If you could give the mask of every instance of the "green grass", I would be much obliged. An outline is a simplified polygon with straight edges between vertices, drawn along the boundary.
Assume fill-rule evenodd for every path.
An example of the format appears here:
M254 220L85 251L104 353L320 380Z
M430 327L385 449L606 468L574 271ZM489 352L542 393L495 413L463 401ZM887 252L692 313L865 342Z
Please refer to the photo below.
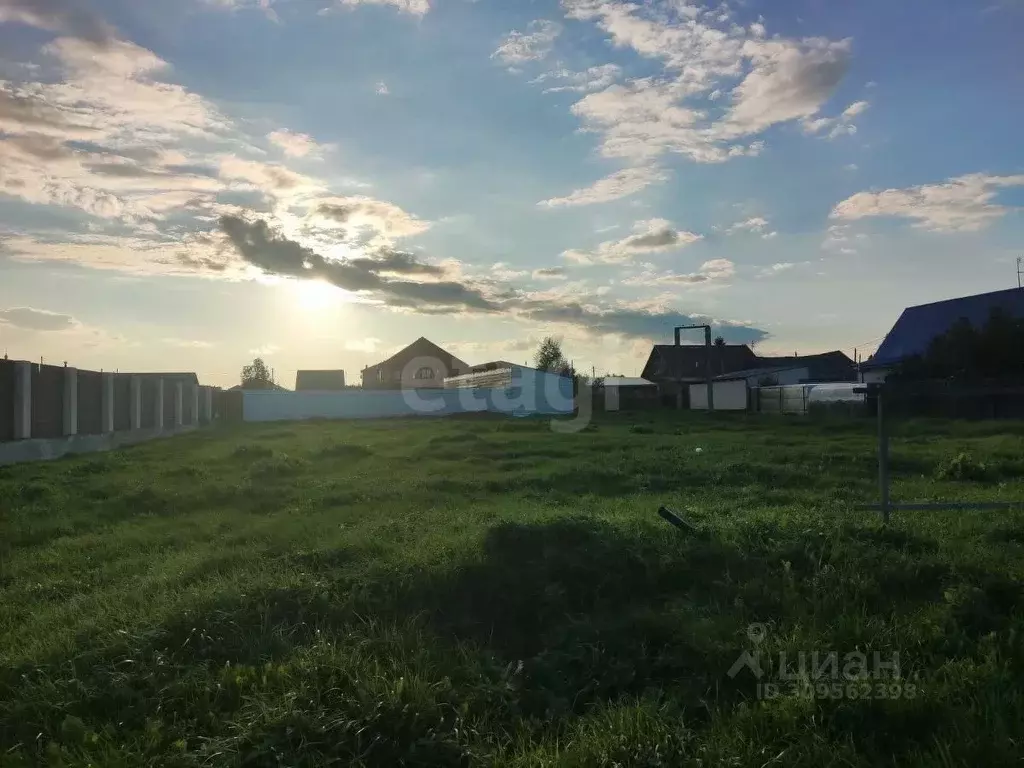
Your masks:
M116 452L0 470L0 765L352 766L931 766L1020 764L1024 715L1024 511L898 513L889 527L852 506L876 499L873 428L869 422L697 416L660 411L605 416L582 434L555 434L545 421L481 418L269 425L199 433ZM1024 424L915 422L901 425L892 444L895 500L1024 500ZM766 625L763 653L900 653L901 698L806 697L786 688L776 699L759 699L754 676L726 674L743 651L750 623ZM656 517L661 503L678 510L699 530L685 535Z

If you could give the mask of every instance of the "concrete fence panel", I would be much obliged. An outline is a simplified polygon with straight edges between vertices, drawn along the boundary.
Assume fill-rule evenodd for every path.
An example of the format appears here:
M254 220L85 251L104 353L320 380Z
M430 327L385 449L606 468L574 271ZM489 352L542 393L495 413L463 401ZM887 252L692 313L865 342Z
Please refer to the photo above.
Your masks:
M103 375L98 372L79 370L77 374L78 398L78 434L101 434L107 431L103 427L102 419Z
M15 361L0 360L0 442L14 440L14 425L16 404L15 399Z
M140 380L141 402L140 408L141 414L141 428L146 429L150 429L155 428L157 421L155 417L157 389L157 382L153 380Z
M64 393L65 367L32 364L31 389L31 409L32 415L31 434L32 438L54 438L63 436L64 426Z
M122 431L131 429L131 377L126 374L114 374L114 431Z

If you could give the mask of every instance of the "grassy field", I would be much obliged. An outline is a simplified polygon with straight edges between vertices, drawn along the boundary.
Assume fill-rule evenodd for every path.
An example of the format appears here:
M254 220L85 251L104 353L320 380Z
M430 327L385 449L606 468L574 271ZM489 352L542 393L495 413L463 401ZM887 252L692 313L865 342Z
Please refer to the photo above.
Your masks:
M851 505L876 500L872 424L658 413L606 416L580 435L554 434L544 420L466 419L268 425L198 433L124 451L0 470L0 765L340 766L929 766L1021 764L1024 714L1024 511L898 513L889 527ZM904 423L893 443L896 500L1024 500L1024 424ZM767 660L808 652L899 656L902 679L806 688L772 670L759 680L778 683L775 699L750 670L727 674L745 650ZM699 530L684 534L656 517L662 503L684 512ZM747 632L751 624L765 625L757 644Z

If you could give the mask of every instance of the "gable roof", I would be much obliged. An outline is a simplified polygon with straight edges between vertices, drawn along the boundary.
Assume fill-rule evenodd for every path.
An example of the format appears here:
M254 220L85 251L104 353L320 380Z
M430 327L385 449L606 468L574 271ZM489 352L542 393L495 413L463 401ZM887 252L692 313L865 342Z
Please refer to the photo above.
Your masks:
M655 345L640 377L649 381L666 380L703 380L707 377L706 364L707 351L705 345ZM748 345L726 345L712 347L712 372L717 375L756 366L756 358Z
M797 367L807 368L810 379L838 378L855 378L856 366L853 360L842 351L836 350L824 353L800 356L764 357L758 357L758 367L785 367L790 369Z
M271 382L257 380L253 380L244 385L240 384L231 387L226 391L267 391L288 392L287 388L275 383Z
M933 339L949 330L958 319L965 318L976 328L984 325L993 309L999 308L1016 318L1024 318L1024 290L1016 288L947 300L910 307L905 309L872 358L863 364L864 369L892 365L912 356L924 354Z
M729 372L715 377L715 380L724 380L745 379L757 376L771 376L769 375L795 370L807 370L807 366L799 365L781 365L779 366L760 366L748 369Z
M344 389L346 385L344 370L297 370L295 390L318 390L322 391Z
M410 360L417 357L431 357L439 359L446 364L450 370L469 370L470 366L466 363L424 337L420 337L412 343L385 360L367 367L364 371L385 367L403 365Z

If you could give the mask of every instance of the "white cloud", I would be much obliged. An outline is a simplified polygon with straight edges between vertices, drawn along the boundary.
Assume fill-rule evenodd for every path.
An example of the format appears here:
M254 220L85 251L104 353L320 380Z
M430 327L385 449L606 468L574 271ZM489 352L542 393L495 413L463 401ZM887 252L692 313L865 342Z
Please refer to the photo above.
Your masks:
M390 91L389 87L386 82L382 81L377 81L375 88L375 94L385 96L390 95Z
M491 57L511 66L515 66L533 61L540 61L548 56L562 28L560 24L549 20L535 20L528 25L528 32L524 33L514 30L504 38Z
M530 84L539 84L554 82L560 84L547 86L542 92L546 93L565 92L586 92L604 89L614 83L621 75L622 69L617 64L606 64L592 67L580 72L571 71L563 68L544 73L532 80Z
M311 155L320 155L326 147L319 144L309 135L284 129L280 129L267 134L266 138L283 152L287 157L305 157Z
M391 6L397 9L401 12L417 16L422 16L428 13L430 9L430 4L429 0L340 0L341 5L349 7L354 7L360 5L378 5Z
M232 253L218 246L218 242L208 236L195 235L186 238L181 242L166 242L135 237L81 236L72 241L56 242L25 236L10 237L4 241L4 246L11 259L22 262L59 263L100 270L107 270L140 276L169 275L234 279L242 278L250 272Z
M606 202L626 197L640 191L653 184L665 181L668 177L660 168L649 166L639 166L618 171L593 183L588 187L576 189L567 196L542 201L537 205L549 207L584 205Z
M553 267L549 268L542 268L534 270L532 274L533 279L538 280L565 280L567 277L567 270L563 267Z
M489 277L501 281L509 281L522 278L531 274L529 270L517 270L507 263L503 262L496 262L490 266L487 270Z
M185 339L174 337L166 337L159 340L166 345L180 348L195 349L209 349L214 347L213 343L203 340Z
M697 8L681 3L633 3L620 0L561 0L568 18L595 23L616 47L627 48L662 65L661 74L610 85L579 100L572 108L585 130L599 134L602 156L629 159L635 164L648 164L667 153L678 153L696 162L715 163L759 154L765 143L748 139L780 122L812 118L830 97L847 70L851 41L845 40L766 38L767 31L760 22L746 29L731 22L727 10Z
M258 357L264 357L272 355L282 350L282 348L278 345L274 343L266 343L258 347L250 350L249 349L248 354Z
M769 223L767 219L759 216L735 223L724 230L727 235L742 233L756 234L762 237L762 239L772 239L777 236L777 232L769 229Z
M183 205L209 199L224 186L177 148L201 140L223 141L235 131L215 107L183 87L157 79L168 71L167 64L150 51L128 42L109 38L101 46L80 38L57 38L43 49L57 63L54 80L14 83L0 80L0 128L6 136L0 140L0 191L33 203L76 207L96 217L139 222L163 217L175 203ZM66 142L87 142L88 149Z
M854 135L857 131L857 127L852 123L853 119L864 112L869 106L869 102L861 101L852 104L848 107L838 116L833 118L823 117L812 119L803 119L802 124L804 132L808 134L820 134L825 138L831 140L844 135Z
M829 98L847 71L850 48L850 40L835 42L822 39L809 39L800 43L784 40L746 41L742 53L752 61L753 68L733 91L733 107L727 115L720 131L726 136L758 133L775 124L814 115Z
M823 250L846 255L853 255L857 253L855 240L860 238L862 235L852 236L850 225L840 225L836 224L828 227L822 245Z
M69 350L79 350L97 347L117 347L123 349L127 342L123 336L111 333L101 328L88 325L67 314L29 307L14 307L0 310L0 339L4 340L5 347L10 343L23 347L33 355L44 353L51 362L50 355L63 355Z
M219 177L226 182L241 183L264 193L269 197L276 200L301 198L322 191L324 187L321 181L288 169L285 165L243 159L235 155L223 155L218 158Z
M382 342L379 338L367 337L362 339L353 339L346 341L344 346L346 350L350 351L368 353L373 353L379 348Z
M27 307L13 307L15 308L0 309L0 326L8 326L26 330L48 332L69 330L80 324L70 315L55 312Z
M96 44L104 44L112 37L113 29L90 11L84 3L65 0L0 0L0 23L9 22L20 23L57 33L64 33L87 40Z
M856 220L871 217L889 217L904 218L913 221L915 227L938 231L976 231L986 227L1004 216L1011 209L994 201L1000 188L1024 186L1024 175L996 176L977 173L954 178L940 184L925 185L902 189L890 189L879 192L860 192L839 203L831 213L831 219Z
M227 10L236 11L244 9L255 9L260 11L271 21L277 23L280 21L277 13L273 7L274 0L202 0L208 5L221 8Z
M395 204L362 196L319 198L311 208L309 216L317 225L345 229L350 231L357 238L362 230L370 230L388 240L412 236L423 233L430 228L431 224L405 211Z
M44 49L62 64L66 72L65 82L34 84L30 90L31 95L57 109L71 122L97 132L102 137L136 145L161 143L183 135L212 137L228 132L228 122L211 104L181 86L157 80L157 75L168 70L168 64L150 51L132 43L116 40L99 50L88 42L71 38L58 38Z
M624 263L641 254L665 252L680 249L700 240L702 236L683 230L678 230L666 219L651 219L636 222L633 234L620 240L603 242L593 251L570 250L563 252L562 257L569 261L583 265Z
M173 199L183 204L202 197L220 186L217 181L204 176L173 171L164 157L157 155L141 163L119 155L70 149L57 139L37 134L27 133L0 139L0 191L31 203L75 207L99 218L136 220L161 218L168 209L168 200Z
M850 118L856 117L865 111L870 105L870 103L866 101L859 101L850 105L842 114L843 117Z
M735 275L735 265L729 259L715 259L702 264L698 271L693 273L659 272L648 270L622 280L623 284L633 286L647 286L651 287L672 286L697 285L726 280Z
M797 263L789 262L781 262L762 269L759 273L759 277L771 277L790 270L798 266Z

